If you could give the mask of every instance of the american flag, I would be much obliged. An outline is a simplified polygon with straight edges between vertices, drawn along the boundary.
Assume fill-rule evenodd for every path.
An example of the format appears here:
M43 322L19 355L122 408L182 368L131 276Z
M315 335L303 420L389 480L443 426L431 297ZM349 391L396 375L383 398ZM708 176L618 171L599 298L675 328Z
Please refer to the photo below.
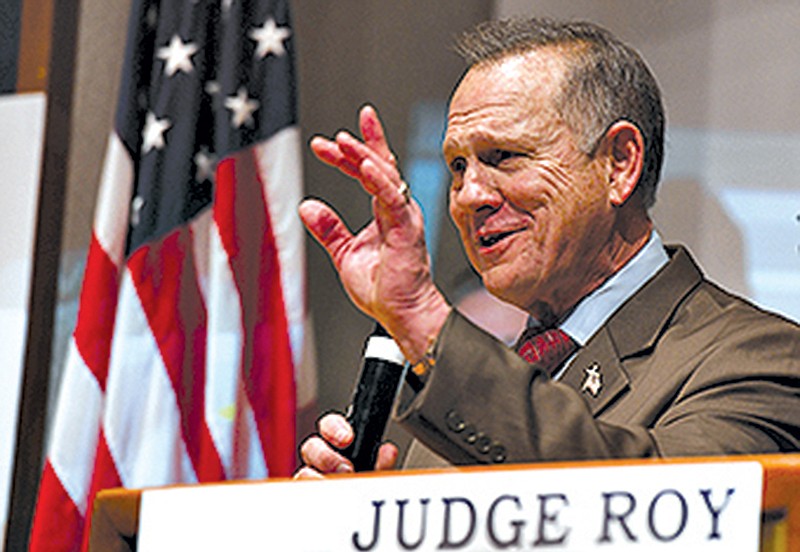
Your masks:
M100 489L121 486L135 488L181 482L200 482L290 475L296 464L295 419L297 408L312 404L315 391L314 372L303 353L309 348L305 307L303 234L296 210L302 189L293 60L294 48L286 0L134 0L114 130L108 144L76 325L62 380L31 536L31 550L79 550L87 544L92 499Z

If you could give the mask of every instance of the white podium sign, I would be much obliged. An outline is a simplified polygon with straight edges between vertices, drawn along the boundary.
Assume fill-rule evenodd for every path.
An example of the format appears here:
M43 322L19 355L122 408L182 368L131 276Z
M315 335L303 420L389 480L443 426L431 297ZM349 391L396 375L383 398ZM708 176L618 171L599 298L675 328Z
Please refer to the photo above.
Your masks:
M516 469L426 474L397 474L389 476L338 477L323 481L289 481L219 485L147 490L142 496L138 550L142 552L185 550L292 551L476 550L625 551L692 550L738 552L758 552L762 486L762 466L756 462L705 463L539 469Z

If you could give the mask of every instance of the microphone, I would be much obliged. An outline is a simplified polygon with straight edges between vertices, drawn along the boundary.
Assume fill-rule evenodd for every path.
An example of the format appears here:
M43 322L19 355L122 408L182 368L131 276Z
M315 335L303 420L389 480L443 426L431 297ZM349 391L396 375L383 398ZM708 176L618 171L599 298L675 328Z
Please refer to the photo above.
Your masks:
M352 402L346 413L346 418L353 428L354 440L350 445L341 451L353 464L356 472L372 470L394 402L405 372L405 359L398 346L380 324L377 324L365 343L362 368L353 395Z

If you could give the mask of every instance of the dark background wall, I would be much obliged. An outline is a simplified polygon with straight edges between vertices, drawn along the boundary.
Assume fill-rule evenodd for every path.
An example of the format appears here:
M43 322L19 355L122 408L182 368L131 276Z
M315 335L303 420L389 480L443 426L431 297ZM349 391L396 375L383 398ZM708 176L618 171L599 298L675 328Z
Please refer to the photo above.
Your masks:
M378 108L393 148L401 161L407 158L411 109L419 101L445 101L463 68L461 61L452 51L451 45L454 34L490 16L490 2L482 0L461 0L369 2L361 0L338 0L334 2L300 0L293 3L299 57L301 124L306 141L316 132L331 136L340 128L355 130L357 110L368 101ZM373 324L353 308L343 292L325 253L316 243L310 240L308 246L309 301L316 331L319 374L319 403L323 410L343 408L351 392L359 362L362 342ZM355 182L316 160L307 151L304 165L307 194L323 198L333 204L353 229L363 226L370 217L370 200ZM464 266L458 246L456 258L440 263L437 276L446 288L450 285L451 274ZM447 223L448 236L445 243L453 241L452 227Z
M668 138L668 149L675 154L664 175L675 194L662 196L656 215L665 237L688 241L713 276L735 290L747 292L741 267L742 246L714 195L726 184L747 188L772 186L789 198L797 197L798 106L797 35L800 7L795 0L676 0L667 3L654 0L429 0L292 0L299 78L300 122L305 142L315 133L331 135L341 128L354 129L358 109L367 101L379 108L394 149L401 161L408 160L412 109L421 102L444 103L463 66L449 48L454 35L480 20L520 13L587 18L604 24L642 50L658 76L666 96L670 125L683 132ZM130 0L0 0L0 92L44 90L48 78L49 34L53 4L68 8L77 25L56 16L55 26L68 27L77 48L69 74L75 92L57 100L51 113L68 112L63 153L51 178L64 188L64 211L53 368L55 384L74 317L107 137L112 124ZM342 291L325 253L308 239L308 299L315 327L320 411L342 408L347 402L359 364L360 347L372 323L356 311ZM313 159L307 150L304 159L306 193L332 202L354 230L369 219L370 201L355 183ZM467 266L450 223L445 223L437 254L437 281L451 297L455 276ZM800 248L793 237L781 257L781 297L786 296L786 283L796 281ZM769 232L770 244L778 236L797 236L796 202L780 200L791 208L790 217L758 212L783 225ZM691 208L686 207L685 196L693 197ZM49 386L52 397L58 385Z
M495 14L530 13L588 18L604 23L642 49L665 89L671 125L743 129L742 114L765 112L766 130L780 130L782 140L795 131L797 72L786 69L795 66L796 49L787 48L784 63L763 64L776 33L788 44L799 13L796 3L777 0L760 3L758 11L745 0L662 3L654 0L632 2L628 0L525 1L457 0L335 0L292 0L298 54L300 119L304 141L316 133L331 135L341 128L355 128L357 110L368 101L379 109L396 153L402 161L409 158L409 136L412 108L420 102L445 102L463 66L450 47L454 34ZM111 127L130 0L80 0L69 152L65 165L66 193L58 320L62 333L55 336L64 344L76 314L69 307L77 298L107 136ZM354 309L342 291L325 253L309 238L308 249L308 299L315 326L319 379L319 409L342 408L348 399L358 366L361 343L372 324ZM315 160L306 149L304 164L306 194L324 198L334 204L354 230L369 219L370 201L354 182ZM714 237L694 248L712 274L735 289L745 287L726 273L742 274L738 264L718 244L731 242L730 234L711 231L729 225L711 224L693 234ZM447 293L452 291L453 276L467 265L448 221L437 254L437 279ZM738 109L742 99L729 92L764 82L782 82L779 77L792 80L785 86L770 86L771 102L763 102L761 93L748 94L749 102L764 105ZM679 216L675 225L663 208L658 214L669 239L671 228L689 228ZM26 0L22 7L35 6L30 13L46 13L46 0ZM750 51L763 52L744 71L738 66ZM702 166L683 179L695 186L707 169ZM770 67L770 79L749 79L748 74ZM15 6L15 0L0 0L1 5ZM686 213L679 200L675 212ZM56 350L54 359L63 358L63 350ZM731 52L741 41L744 51ZM720 220L706 214L694 218ZM667 196L661 205L672 205ZM681 143L673 137L673 149Z
M464 66L450 48L455 34L491 15L492 2L488 0L395 0L389 3L367 0L338 0L334 2L296 0L292 2L299 80L300 125L305 143L316 133L331 135L343 127L355 130L358 109L368 101L379 109L394 150L401 160L406 159L412 107L420 102L445 102ZM59 365L72 327L105 148L113 117L130 0L81 0L70 150L66 176L67 186L56 336L54 379L58 379ZM309 305L315 326L320 410L342 409L347 403L358 368L362 343L372 323L356 311L344 294L324 251L309 237L307 251ZM361 227L370 217L370 200L357 184L316 160L306 148L304 163L306 194L323 198L334 205L353 229ZM447 223L440 248L449 252L440 261L437 276L447 290L454 274L466 265L452 227ZM51 388L51 400L58 386L54 382Z
M8 549L24 549L41 467L42 442L46 440L70 335L74 324L107 139L112 127L131 0L0 0L0 30L10 49L0 40L0 92L47 91L48 102L42 192L47 201L40 206L36 261L31 316L42 337L32 340L27 354L19 437L10 512ZM394 148L401 160L406 158L411 110L422 101L443 106L463 67L450 48L453 35L492 14L490 0L400 0L389 2L362 0L293 0L294 38L298 53L300 120L304 142L316 133L332 134L341 127L353 128L358 108L369 101L380 109ZM308 238L308 297L315 328L318 369L318 412L346 407L359 366L362 343L372 324L356 311L346 298L324 252ZM335 205L353 228L361 227L369 217L369 199L356 184L313 159L306 150L304 168L307 194L323 197ZM465 263L457 245L452 258L446 257L439 272L444 288ZM450 226L443 242L450 244L456 240Z
M0 94L13 93L16 89L17 65L21 11L21 0L0 0Z

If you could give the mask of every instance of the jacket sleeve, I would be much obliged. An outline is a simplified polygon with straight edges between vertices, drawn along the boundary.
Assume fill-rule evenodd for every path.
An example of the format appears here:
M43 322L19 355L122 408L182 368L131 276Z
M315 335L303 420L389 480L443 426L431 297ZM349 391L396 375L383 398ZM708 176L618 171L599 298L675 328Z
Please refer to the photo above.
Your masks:
M438 340L434 366L423 389L415 394L406 389L400 399L397 415L400 424L427 447L454 464L464 464L600 458L619 456L651 456L657 453L654 442L647 432L606 426L597 422L581 397L569 386L553 381L542 371L532 367L509 348L473 325L454 310L446 323Z
M797 450L800 433L797 426L800 410L798 361L786 361L799 347L784 335L778 341L783 344L782 358L765 363L769 372L759 374L761 348L742 351L742 346L754 348L766 337L757 335L738 343L735 337L722 340L697 357L697 365L677 372L673 390L665 390L651 419L609 420L595 417L584 399L571 386L556 382L518 357L512 350L482 331L454 311L440 334L433 368L424 387L417 394L404 389L396 414L401 425L426 447L453 464L545 461L737 453L777 452L783 450ZM741 362L749 353L752 362Z

